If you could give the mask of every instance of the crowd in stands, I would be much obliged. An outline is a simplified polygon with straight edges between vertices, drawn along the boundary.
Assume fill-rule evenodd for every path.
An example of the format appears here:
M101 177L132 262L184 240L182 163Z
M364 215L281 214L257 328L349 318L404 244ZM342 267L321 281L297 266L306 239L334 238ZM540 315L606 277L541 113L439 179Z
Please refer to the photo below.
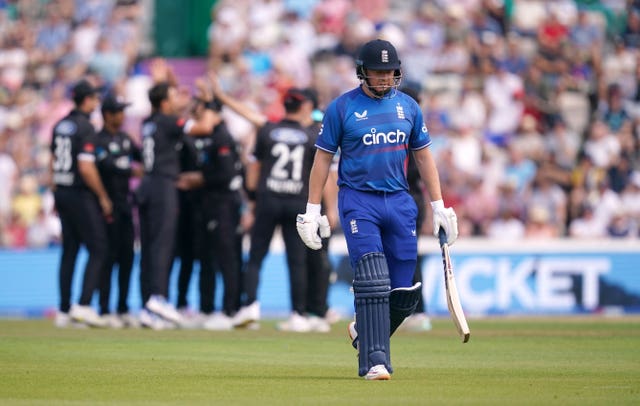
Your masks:
M458 213L461 238L472 236L514 240L528 238L637 238L640 234L640 26L640 2L617 0L432 0L218 0L211 9L208 66L214 68L225 91L275 120L283 116L281 97L290 86L316 88L321 106L358 83L353 63L359 45L374 37L384 38L395 44L402 60L403 86L415 87L423 95L425 117L441 172L445 203ZM50 127L72 107L68 97L68 86L88 73L132 103L127 112L129 132L137 138L139 120L149 112L146 91L151 81L140 69L142 58L153 55L149 50L147 1L123 0L0 0L0 245L6 247L38 247L55 243L60 235L48 181ZM254 127L232 112L224 110L232 132L249 149Z

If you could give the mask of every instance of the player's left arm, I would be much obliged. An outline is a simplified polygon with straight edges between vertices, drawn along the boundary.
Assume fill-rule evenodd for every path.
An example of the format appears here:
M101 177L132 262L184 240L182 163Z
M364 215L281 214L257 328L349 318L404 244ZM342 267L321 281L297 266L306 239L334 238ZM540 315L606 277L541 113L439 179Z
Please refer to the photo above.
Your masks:
M413 152L420 175L426 184L426 188L429 195L433 212L433 234L437 237L440 228L443 228L447 236L447 242L452 245L458 237L457 216L452 208L445 208L443 200L438 170L433 156L429 147L424 147Z

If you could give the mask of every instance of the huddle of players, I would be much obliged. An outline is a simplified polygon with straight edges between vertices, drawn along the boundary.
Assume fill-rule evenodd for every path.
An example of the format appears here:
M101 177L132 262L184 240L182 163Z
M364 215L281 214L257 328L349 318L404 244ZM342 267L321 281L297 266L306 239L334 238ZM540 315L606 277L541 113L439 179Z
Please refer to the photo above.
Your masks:
M237 147L220 114L221 102L213 96L215 77L198 79L196 97L186 100L172 80L159 81L148 91L153 113L142 123L142 145L138 148L121 129L127 105L108 95L100 101L99 90L83 79L73 89L75 109L54 127L52 142L52 183L57 208L62 222L63 244L59 272L60 307L55 322L60 328L75 323L99 327L143 326L155 329L182 327L201 327L212 330L227 330L237 327L256 327L260 319L260 307L257 296L260 269L276 226L281 225L286 246L291 288L292 317L277 327L291 331L330 331L325 316L330 267L326 251L309 251L298 238L293 219L306 203L306 183L311 165L317 131L310 117L316 102L309 91L293 89L285 96L286 117L279 123L255 122L259 127L254 158L246 169L241 161ZM143 307L137 318L129 314L128 297L134 254L133 205L138 207L141 242L140 285ZM84 244L89 254L83 277L81 297L77 304L71 305L71 284L79 246ZM187 294L194 260L199 262L199 313L193 318L178 309L187 307ZM177 307L169 302L169 279L176 252L180 256ZM243 271L242 238L245 231L240 224L252 226L248 267ZM118 264L118 296L115 314L110 311L111 273ZM105 127L97 134L89 121L89 115L100 103ZM216 272L220 272L224 283L222 308L215 311ZM93 309L90 302L96 289L99 293L100 314ZM139 186L131 194L129 188L131 176L141 178ZM218 91L218 96L234 106L234 101ZM189 119L180 113L188 109Z

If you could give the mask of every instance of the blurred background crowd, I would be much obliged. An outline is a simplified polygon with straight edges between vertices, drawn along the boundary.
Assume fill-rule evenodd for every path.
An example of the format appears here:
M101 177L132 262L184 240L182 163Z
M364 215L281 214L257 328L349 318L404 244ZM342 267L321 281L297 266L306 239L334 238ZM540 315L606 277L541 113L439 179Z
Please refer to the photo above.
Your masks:
M359 45L377 36L392 41L399 51L404 75L402 85L421 91L424 113L441 173L446 204L456 208L461 235L513 240L528 238L639 238L640 230L640 2L619 0L432 0L223 0L203 2L208 28L201 33L206 46L202 64L215 69L224 91L274 120L283 117L281 97L289 87L315 87L322 107L342 92L358 85L353 62ZM126 129L139 140L139 123L150 111L146 92L152 81L145 68L147 61L158 55L154 37L154 7L164 0L0 0L0 246L14 248L47 246L59 242L60 229L48 184L49 147L52 125L73 107L67 91L80 77L89 75L128 101ZM223 111L232 133L248 149L255 128L234 112ZM100 127L99 112L92 119Z

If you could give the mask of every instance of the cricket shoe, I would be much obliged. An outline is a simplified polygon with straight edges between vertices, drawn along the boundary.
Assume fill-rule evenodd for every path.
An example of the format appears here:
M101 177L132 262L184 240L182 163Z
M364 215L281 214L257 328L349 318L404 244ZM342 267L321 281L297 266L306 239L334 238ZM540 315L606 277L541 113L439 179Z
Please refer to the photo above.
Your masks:
M406 318L400 326L400 330L415 332L420 332L431 331L432 327L430 319L425 313L416 313Z
M327 333L331 331L331 327L329 322L324 318L319 317L314 315L310 315L307 319L310 329L310 331L314 332L323 333Z
M147 309L141 309L139 316L139 320L142 327L149 328L153 330L159 330L174 329L175 325L171 322L152 312Z
M70 317L69 313L61 312L57 312L54 319L54 326L58 328L86 328L89 327L85 324L75 321Z
M358 337L358 333L356 329L356 325L355 321L353 321L348 324L348 329L347 329L349 337L351 340L351 344L353 348L359 351L359 347L358 342L359 344Z
M311 331L311 326L307 318L301 315L294 311L289 318L285 321L277 323L276 328L281 331L294 332L302 333L306 333Z
M228 331L233 329L232 319L225 314L221 312L216 312L211 315L202 323L202 327L206 330L213 331Z
M247 306L241 307L239 311L235 315L232 319L232 325L237 328L242 328L247 327L251 325L255 322L259 322L261 317L260 310L260 304L258 301L254 301L253 303Z
M73 305L70 310L69 314L72 320L78 322L83 323L91 327L103 328L107 327L107 323L91 306Z
M391 380L391 375L383 364L372 366L364 377L365 380Z
M140 320L135 316L130 313L122 313L118 315L126 328L140 328L141 326Z
M125 325L121 318L117 315L113 314L104 314L106 315L102 315L102 317L105 321L108 327L112 329L121 329L125 327Z
M166 300L167 299L160 295L152 295L149 299L145 305L146 309L179 326L183 323L183 319L182 315L178 312L174 306Z

